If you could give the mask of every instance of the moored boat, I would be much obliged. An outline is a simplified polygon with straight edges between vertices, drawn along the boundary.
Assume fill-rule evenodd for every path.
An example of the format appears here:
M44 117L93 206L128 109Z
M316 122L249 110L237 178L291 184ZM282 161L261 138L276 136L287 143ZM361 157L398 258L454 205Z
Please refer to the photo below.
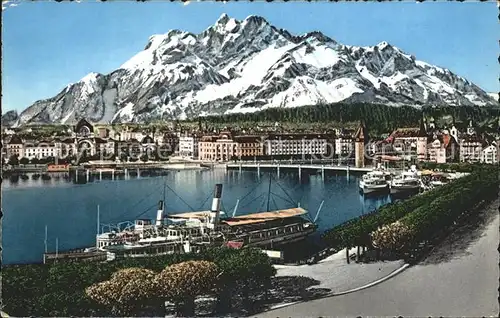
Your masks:
M124 222L102 234L98 216L98 230L95 247L86 248L86 253L105 253L108 260L129 257L143 257L178 253L199 252L209 247L226 246L237 248L254 247L275 249L288 244L302 240L316 231L317 227L314 220L313 222L302 217L308 212L301 207L238 216L234 216L236 207L232 217L225 217L225 213L220 209L222 190L222 184L216 184L211 210L204 211L164 215L164 201L160 200L156 220L138 219L134 223Z
M386 192L389 190L389 186L388 182L384 179L378 178L366 178L365 180L361 180L360 183L360 190L363 194L367 194L380 193Z
M404 192L418 192L422 186L422 183L416 171L407 171L396 177L391 181L390 186L390 190L391 194L399 193Z

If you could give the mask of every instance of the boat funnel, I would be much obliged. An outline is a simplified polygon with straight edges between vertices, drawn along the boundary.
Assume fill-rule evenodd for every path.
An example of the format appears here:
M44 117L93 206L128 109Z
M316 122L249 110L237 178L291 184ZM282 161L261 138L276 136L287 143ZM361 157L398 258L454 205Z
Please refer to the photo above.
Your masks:
M215 226L219 223L220 211L220 206L222 191L222 184L215 184L214 195L211 209L210 214L210 220L209 227L211 228L215 228Z
M156 222L156 226L161 226L163 221L164 215L164 204L163 200L160 200L159 203L159 205L157 213Z

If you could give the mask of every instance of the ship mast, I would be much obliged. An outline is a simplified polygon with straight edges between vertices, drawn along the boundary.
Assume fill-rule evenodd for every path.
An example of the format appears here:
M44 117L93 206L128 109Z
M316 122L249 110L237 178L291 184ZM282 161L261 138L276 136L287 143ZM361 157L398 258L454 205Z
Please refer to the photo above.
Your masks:
M45 237L44 244L45 252L47 255L48 250L47 241L47 225L45 225Z
M100 207L101 206L97 205L97 235L101 234L100 233Z
M96 249L99 249L99 243L100 225L100 207L101 206L97 205L97 212L96 229Z
M237 209L239 205L240 199L237 199L237 201L232 214L232 217L235 217L237 210Z
M272 177L271 179L271 173L269 173L269 181L268 192L267 203L267 207L266 212L269 212L270 208L270 202L271 186Z
M166 202L166 178L165 178L163 186L163 201Z

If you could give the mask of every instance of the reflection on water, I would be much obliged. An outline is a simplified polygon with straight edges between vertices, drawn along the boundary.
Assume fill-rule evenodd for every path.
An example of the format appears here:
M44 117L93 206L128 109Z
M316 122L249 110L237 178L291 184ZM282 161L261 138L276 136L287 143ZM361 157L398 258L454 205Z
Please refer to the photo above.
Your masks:
M80 184L75 183L74 177L64 173L52 174L48 178L31 174L5 180L2 188L4 217L3 222L3 259L5 263L39 262L44 249L44 227L48 226L48 244L50 252L55 250L55 238L59 239L59 250L95 245L97 204L100 206L101 223L106 224L135 219L139 215L144 218L155 218L157 201L164 197L164 184L166 184L166 209L168 213L188 212L194 210L210 209L214 183L224 183L221 209L232 215L237 200L240 199L236 215L265 211L268 201L271 210L291 207L299 205L308 210L311 220L315 217L322 200L325 201L318 219L320 233L333 226L374 210L378 207L391 201L390 195L365 198L358 193L358 177L353 175L325 175L324 180L320 174L303 174L300 180L297 173L289 172L281 172L279 176L262 171L260 177L256 172L244 171L226 171L222 169L200 171L195 170L173 171L164 176L153 177L131 176L115 176L114 180L109 176L93 176L88 183ZM271 195L268 195L269 183L271 178Z

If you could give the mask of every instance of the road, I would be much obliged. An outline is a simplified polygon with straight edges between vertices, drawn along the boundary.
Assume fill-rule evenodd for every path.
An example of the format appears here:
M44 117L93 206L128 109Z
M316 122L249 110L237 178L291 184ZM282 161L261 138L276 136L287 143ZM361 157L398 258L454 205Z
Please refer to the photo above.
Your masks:
M411 267L400 274L376 286L354 293L302 303L263 313L256 317L316 317L339 316L415 316L419 317L438 316L466 316L470 317L491 316L498 316L499 312L498 292L499 282L499 255L497 251L499 240L499 215L498 211L499 201L487 207L477 220L479 225L469 224L456 231L434 249L428 258L419 264Z

